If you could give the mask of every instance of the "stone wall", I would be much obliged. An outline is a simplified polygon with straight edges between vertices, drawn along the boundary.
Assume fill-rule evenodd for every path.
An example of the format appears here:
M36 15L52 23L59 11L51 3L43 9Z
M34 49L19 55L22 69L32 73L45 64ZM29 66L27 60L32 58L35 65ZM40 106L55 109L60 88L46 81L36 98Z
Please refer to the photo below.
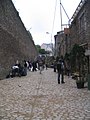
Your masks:
M88 44L88 49L90 49L90 13L89 15L90 9L90 0L86 0L86 2L81 8L76 16L73 20L70 27L71 34L70 35L71 44L72 46L76 43L80 45Z
M81 46L85 49L85 55L87 55L90 56L89 53L90 55L90 52L88 52L88 55L87 52L88 51L90 51L90 0L84 0L82 1L81 1L78 7L78 11L76 15L75 13L75 16L71 24L70 29L71 33L70 34L71 48L72 50L72 48L75 43L80 45ZM86 65L87 63L86 67L84 64L85 70L87 70L87 74L90 70L90 61L89 57L87 57L87 61ZM79 6L82 5L81 7ZM83 5L82 3L83 1Z
M90 50L90 0L87 0L86 8L87 10L86 14L87 18L87 29L86 36L88 37L86 37L88 45L88 49Z
M8 72L10 68L15 62L18 58L19 61L26 60L34 59L38 54L34 43L32 39L30 37L20 17L19 18L19 14L15 8L11 0L0 0L0 79L4 78Z

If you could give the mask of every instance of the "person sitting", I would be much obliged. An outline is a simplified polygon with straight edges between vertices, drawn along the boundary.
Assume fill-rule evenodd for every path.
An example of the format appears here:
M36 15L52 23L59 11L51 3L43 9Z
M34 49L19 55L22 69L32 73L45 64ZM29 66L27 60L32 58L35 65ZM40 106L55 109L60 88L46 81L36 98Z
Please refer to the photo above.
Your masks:
M12 77L14 77L18 75L19 75L19 66L15 64L16 65L12 66Z

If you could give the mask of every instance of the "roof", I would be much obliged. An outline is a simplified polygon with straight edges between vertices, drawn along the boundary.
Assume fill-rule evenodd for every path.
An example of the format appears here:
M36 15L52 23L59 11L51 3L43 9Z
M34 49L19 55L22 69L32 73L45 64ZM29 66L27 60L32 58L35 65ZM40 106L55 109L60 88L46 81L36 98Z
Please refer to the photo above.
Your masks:
M71 19L70 18L70 22L73 21L81 9L86 2L88 0L81 0L81 1L75 11Z

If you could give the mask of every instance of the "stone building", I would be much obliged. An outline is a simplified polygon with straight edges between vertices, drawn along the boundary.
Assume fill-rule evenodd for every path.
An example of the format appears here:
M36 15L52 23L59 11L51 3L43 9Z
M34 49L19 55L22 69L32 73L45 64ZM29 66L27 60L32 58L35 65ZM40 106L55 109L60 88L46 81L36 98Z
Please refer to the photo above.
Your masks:
M89 15L90 9L90 0L81 0L81 1L78 6L76 10L71 19L70 32L71 50L72 48L75 43L79 44L79 46L82 46L85 50L85 54L87 57L87 64L88 72L90 72L90 58L89 60L90 52L90 13Z
M64 35L64 31L59 31L61 32L56 32L58 33L54 36L55 40L55 55L56 57L62 55L64 55L65 51L65 47L64 40L65 36Z
M85 49L90 49L90 13L89 15L90 9L90 0L81 0L81 1L78 6L76 10L71 19L70 32L70 38L72 47L75 43L79 43L78 44L85 47Z
M71 19L69 22L71 22L70 26L69 27L69 34L65 33L65 29L63 33L64 34L63 37L63 42L61 45L62 38L61 36L63 35L59 34L55 35L55 47L56 51L55 54L58 55L57 53L59 52L59 54L61 54L64 48L64 52L63 55L65 55L65 53L69 53L75 43L79 44L79 45L84 47L86 50L90 50L90 13L89 15L90 7L90 0L81 0L81 1L78 6ZM60 45L59 46L63 46L62 47L60 50L58 46L58 41Z
M17 60L21 61L24 60L28 60L33 59L38 55L34 42L31 38L29 33L27 31L20 17L18 12L15 8L14 5L11 0L0 0L0 79L4 78L6 74L7 74L10 68L14 63L15 65L15 61Z

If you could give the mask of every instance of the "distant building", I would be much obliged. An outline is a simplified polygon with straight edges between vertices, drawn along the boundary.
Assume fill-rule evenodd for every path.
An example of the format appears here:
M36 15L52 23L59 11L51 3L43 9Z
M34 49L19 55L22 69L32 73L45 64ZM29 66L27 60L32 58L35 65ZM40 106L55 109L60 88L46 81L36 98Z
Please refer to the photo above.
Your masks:
M45 51L49 51L51 56L53 55L53 43L48 43L50 44L44 43L41 45L42 50L43 49L45 49Z
M41 45L42 50L43 49L45 49L45 51L49 51L52 52L53 47L53 43L48 43L50 44L44 43Z

